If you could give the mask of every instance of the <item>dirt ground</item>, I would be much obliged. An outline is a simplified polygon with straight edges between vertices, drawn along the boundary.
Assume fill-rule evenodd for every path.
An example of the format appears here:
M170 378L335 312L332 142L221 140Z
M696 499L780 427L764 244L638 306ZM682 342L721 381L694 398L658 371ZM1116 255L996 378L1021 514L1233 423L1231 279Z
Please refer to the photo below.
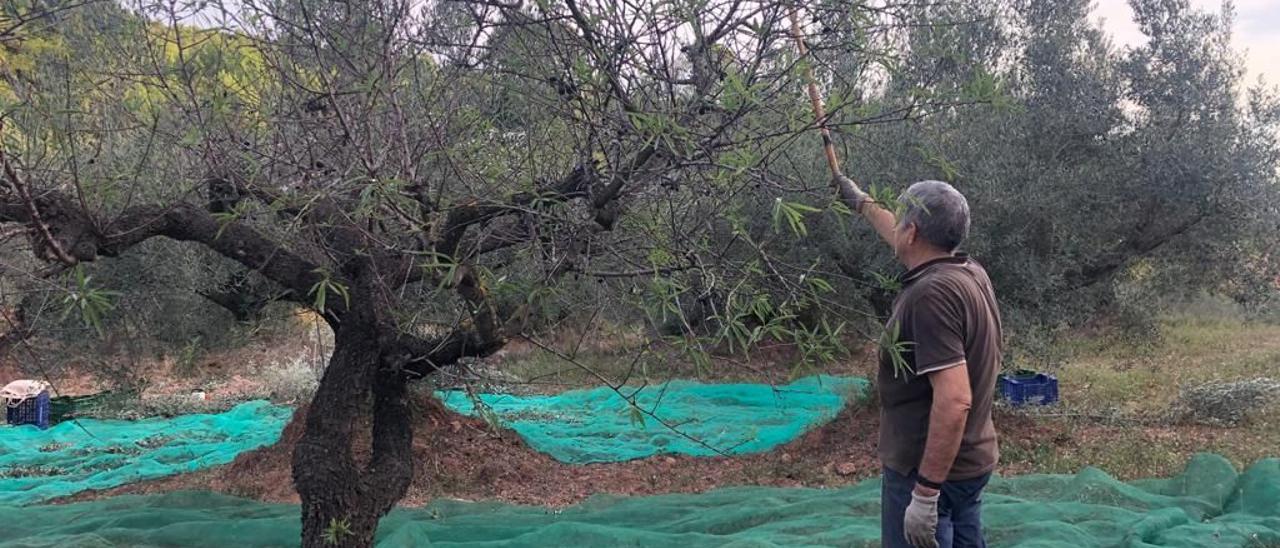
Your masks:
M724 486L751 485L790 487L827 487L847 485L879 474L879 464L875 452L878 414L865 405L851 406L834 420L773 451L761 454L729 457L698 457L666 455L622 463L579 465L563 464L527 447L512 431L495 432L483 420L454 414L434 400L422 399L416 402L422 409L415 430L416 478L401 505L423 505L437 498L488 500L559 507L573 504L595 494L639 495L700 492ZM57 502L94 499L122 494L141 494L185 490L208 490L273 502L299 502L290 475L290 453L301 434L305 409L299 409L277 444L242 454L232 464L199 472L128 485L109 490L81 493ZM998 419L1002 435L1012 438L1050 439L1067 445L1073 440L1060 425L1044 424L1015 415L1003 414ZM1019 462L1004 466L1002 473L1026 472ZM365 447L368 440L357 440L356 447Z
M487 500L558 507L574 504L594 494L643 495L666 493L695 493L726 486L831 487L849 485L880 473L875 448L879 422L877 411L864 404L849 407L830 422L809 432L797 440L766 453L728 457L700 457L664 455L629 462L582 465L564 464L531 449L512 431L495 431L481 419L454 414L433 399L420 398L414 445L416 475L402 506L419 506L436 499ZM995 417L1003 454L998 474L1073 473L1085 466L1107 461L1106 471L1121 479L1168 475L1179 470L1194 453L1252 444L1262 452L1274 449L1270 439L1257 439L1256 431L1198 426L1141 426L1093 424L1074 419L1033 417L1002 408ZM207 490L272 502L299 502L292 485L290 464L292 448L301 435L305 408L298 410L277 444L241 454L232 464L197 472L131 484L108 490L81 493L55 502L88 500L123 494L142 494L186 490ZM367 456L368 439L357 439L358 458Z
M531 449L512 431L495 432L482 420L454 414L434 400L420 399L414 446L417 475L402 505L421 505L440 497L468 500L497 500L515 503L565 506L597 493L644 494L703 491L717 487L735 485L816 486L848 484L876 474L878 466L874 451L878 418L864 407L850 408L833 421L770 453L736 457L659 456L625 463L566 465ZM209 490L268 501L297 502L290 475L290 453L301 434L305 409L299 409L278 444L242 454L229 465L194 473L123 486L110 490L79 494L59 502L90 499L121 494L137 494L189 489ZM356 447L367 447L367 440L357 440Z
M513 432L495 432L484 421L451 413L422 391L415 402L420 409L415 429L416 477L402 505L421 505L440 498L564 506L598 493L629 495L703 491L723 486L746 485L827 487L851 484L879 473L875 449L879 418L871 403L852 406L828 423L769 453L729 457L659 456L625 463L568 465L530 449ZM1090 350L1073 368L1063 371L1065 404L1039 413L998 407L995 420L1001 438L1000 474L1075 473L1087 466L1097 466L1121 480L1166 476L1180 472L1189 458L1197 452L1217 452L1241 467L1274 453L1280 442L1280 410L1255 417L1247 424L1231 428L1189 424L1143 423L1138 413L1117 419L1099 420L1104 403L1115 401L1128 405L1134 389L1109 399L1098 391L1123 381L1128 386L1146 386L1147 374L1142 368L1121 368L1115 365L1131 359ZM106 491L83 493L64 500L82 500L127 493L148 493L187 489L209 490L268 501L297 502L290 473L290 452L300 435L304 409L299 410L277 444L240 455L232 464L194 473L133 484ZM242 365L265 361L282 346L250 348L217 358L220 363L240 364L224 375L226 396L243 387L253 387L255 380ZM1196 373L1206 358L1189 352L1204 345L1199 330L1173 330L1171 355L1184 356L1186 363L1161 360L1184 374ZM1237 361L1213 367L1213 371L1240 371L1239 376L1247 378L1274 361L1275 354L1239 353ZM1266 340L1280 334L1280 327L1233 328L1244 337ZM529 361L526 348L514 347L508 353L536 374L555 366ZM786 373L786 368L752 364L762 378ZM1116 376L1107 383L1081 382L1101 372ZM869 375L850 364L836 374ZM354 441L358 451L367 452L368 439ZM169 381L165 388L181 389L186 381ZM1153 377L1151 391L1158 391L1159 379ZM763 362L788 363L784 358ZM284 348L289 353L304 349Z

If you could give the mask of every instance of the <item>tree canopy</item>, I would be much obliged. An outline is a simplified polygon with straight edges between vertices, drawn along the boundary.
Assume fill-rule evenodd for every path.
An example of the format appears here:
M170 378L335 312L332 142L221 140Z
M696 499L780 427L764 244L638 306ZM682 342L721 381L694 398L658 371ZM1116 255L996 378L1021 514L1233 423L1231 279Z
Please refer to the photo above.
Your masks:
M1269 87L1244 88L1238 55L1230 47L1231 14L1198 13L1184 0L1132 0L1146 44L1118 49L1090 18L1087 0L900 2L829 0L802 6L772 2L653 0L582 2L252 0L233 2L24 0L5 3L0 25L1 227L4 284L62 295L55 303L94 330L109 328L116 298L143 283L128 273L143 271L247 319L273 300L313 309L333 328L337 343L295 455L295 480L304 505L304 543L368 544L378 519L402 496L412 475L406 383L466 357L481 357L574 314L644 326L702 367L715 351L747 352L766 339L793 345L804 367L839 359L858 340L873 341L895 283L890 257L831 192L801 74L813 68L828 100L830 126L852 176L885 202L912 180L948 180L968 196L975 228L966 248L987 265L1017 334L1050 330L1110 307L1149 303L1152 295L1194 287L1252 301L1274 295L1280 215L1276 133L1280 104ZM348 441L365 404L372 408L373 460L357 464ZM810 53L799 56L788 33L787 16L800 9Z

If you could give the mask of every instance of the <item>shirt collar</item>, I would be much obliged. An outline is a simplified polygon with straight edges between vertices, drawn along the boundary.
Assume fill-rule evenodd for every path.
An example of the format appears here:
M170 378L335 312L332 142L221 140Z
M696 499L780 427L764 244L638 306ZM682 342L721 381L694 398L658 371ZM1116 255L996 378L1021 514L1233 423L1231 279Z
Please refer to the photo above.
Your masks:
M944 264L962 265L969 263L969 257L968 253L958 252L952 255L931 260L916 267L908 271L904 274L900 278L904 286L909 284L918 279L931 268L937 265Z

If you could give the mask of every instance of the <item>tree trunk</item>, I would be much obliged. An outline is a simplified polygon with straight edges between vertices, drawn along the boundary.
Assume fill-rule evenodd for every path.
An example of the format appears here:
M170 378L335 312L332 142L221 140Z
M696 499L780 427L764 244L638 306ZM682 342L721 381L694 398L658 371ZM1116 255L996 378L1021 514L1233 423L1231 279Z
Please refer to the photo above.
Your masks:
M307 547L371 547L378 522L406 492L414 474L411 453L412 432L405 392L405 381L399 369L384 367L387 339L379 337L373 313L354 311L344 315L336 330L333 355L307 414L304 433L293 453L293 478L302 503L302 546ZM369 393L373 393L371 459L363 468L356 463L352 447L353 431L362 421Z

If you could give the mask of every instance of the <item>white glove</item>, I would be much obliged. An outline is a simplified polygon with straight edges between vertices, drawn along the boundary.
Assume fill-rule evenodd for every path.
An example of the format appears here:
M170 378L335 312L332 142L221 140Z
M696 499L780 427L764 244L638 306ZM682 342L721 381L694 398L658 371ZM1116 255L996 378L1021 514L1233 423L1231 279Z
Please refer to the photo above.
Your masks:
M906 509L904 519L904 533L907 540L911 545L920 548L937 548L938 544L936 538L938 517L937 516L937 506L940 494L925 496L912 491L912 501Z

